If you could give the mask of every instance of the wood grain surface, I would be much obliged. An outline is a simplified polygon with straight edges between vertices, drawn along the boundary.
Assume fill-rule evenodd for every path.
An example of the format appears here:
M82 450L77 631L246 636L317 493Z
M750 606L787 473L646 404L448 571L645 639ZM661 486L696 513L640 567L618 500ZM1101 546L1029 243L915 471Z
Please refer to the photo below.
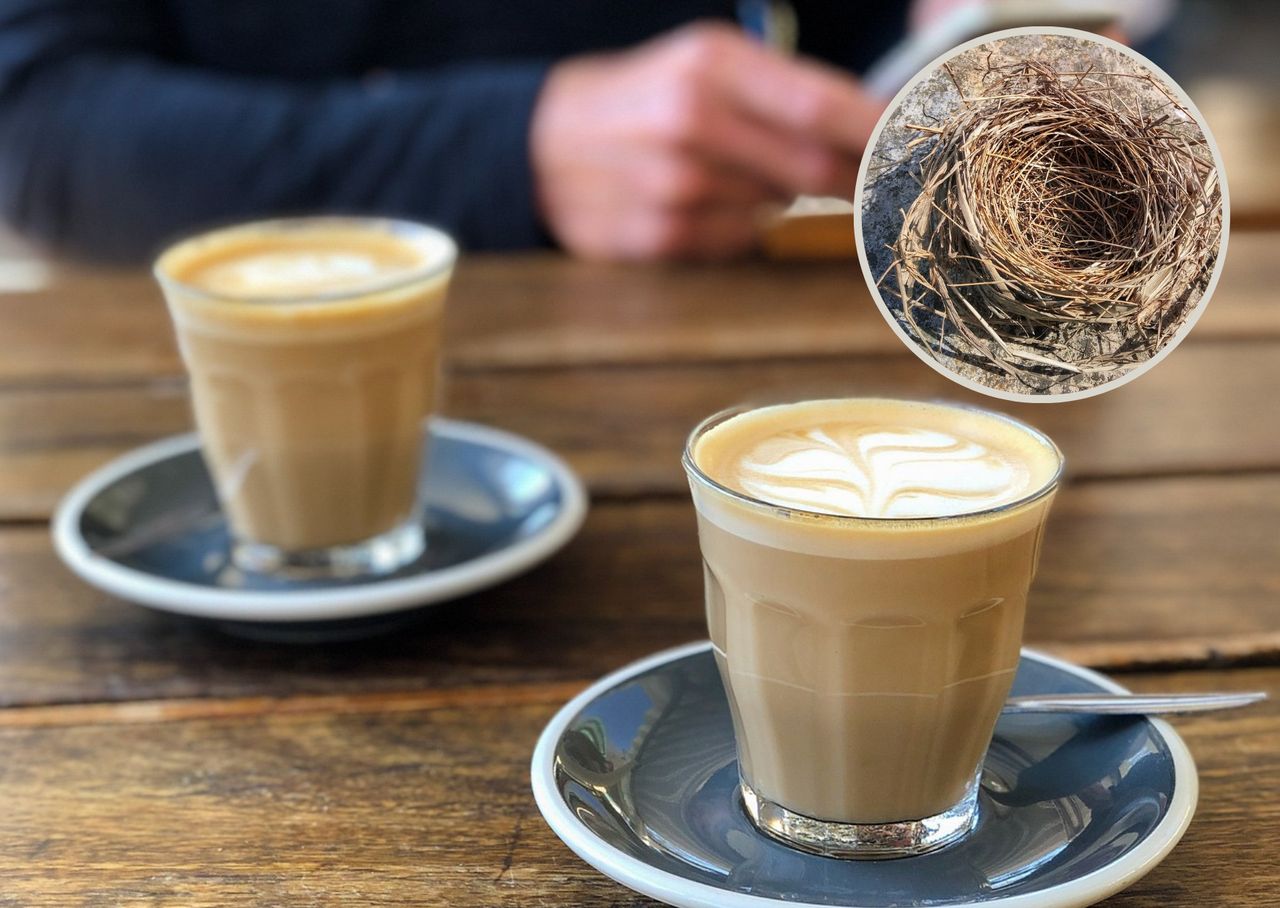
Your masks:
M691 504L674 499L596 503L580 536L548 564L497 588L421 613L396 633L353 644L287 647L235 638L206 622L157 614L92 590L60 566L43 526L0 529L0 575L7 587L0 601L0 706L108 700L401 690L590 678L659 649L705 636L701 575ZM1104 667L1123 668L1186 662L1246 662L1280 650L1280 552L1273 528L1280 526L1280 475L1078 483L1062 491L1054 506L1027 623L1026 640L1069 658Z
M156 711L151 721L140 721L128 704L101 711L90 720L57 725L40 709L24 727L19 709L0 730L0 748L10 755L0 776L0 869L7 901L20 905L225 904L500 905L635 906L653 904L598 874L561 844L537 814L528 790L528 758L538 734L566 692L558 685L546 687L547 699L495 704L429 699L386 706L376 698L336 712L324 703L288 709L278 702L226 715ZM1275 905L1274 847L1280 803L1264 794L1280 791L1280 709L1275 700L1249 710L1177 721L1201 769L1200 808L1181 846L1132 889L1104 903L1111 908L1159 908L1197 905L1248 908ZM1280 669L1142 676L1128 679L1141 690L1280 689Z
M695 529L677 454L691 425L722 406L826 394L908 394L992 404L953 385L906 352L878 315L853 262L754 262L712 268L603 266L541 255L466 259L450 301L446 413L515 430L558 450L586 479L595 500L583 532L547 564L496 588L408 616L390 633L362 641L302 646L239 638L210 623L159 614L90 589L60 566L46 524L56 500L84 473L132 447L191 426L185 383L159 295L147 274L56 266L48 289L0 297L0 793L0 905L651 905L576 859L539 819L528 789L528 758L538 732L556 708L593 678L656 650L705 635ZM1123 681L1141 690L1280 689L1280 335L1278 233L1234 236L1220 289L1186 344L1139 381L1091 400L1055 406L999 406L1048 430L1069 456L1069 478L1055 506L1027 624L1027 641L1072 659L1126 672ZM1105 904L1117 908L1275 905L1280 885L1280 706L1179 721L1202 769L1201 809L1183 844L1145 879Z
M774 361L456 372L447 380L444 413L505 428L543 443L568 459L596 496L676 495L686 488L678 457L688 432L706 415L735 404L828 396L890 394L955 400L990 407L993 402L946 380L905 353L853 357L829 356ZM1139 380L1101 396L1065 405L999 403L999 408L1047 431L1064 450L1072 477L1103 477L1253 471L1280 469L1280 420L1275 402L1240 392L1247 387L1280 387L1280 341L1208 342L1187 345ZM184 383L177 379L103 386L21 389L0 392L0 519L46 519L62 494L89 470L142 443L192 428Z
M857 262L747 262L730 266L628 266L577 262L550 253L518 256L470 256L460 264L448 303L449 356L459 368L524 368L544 366L756 360L903 350L872 302ZM182 370L159 291L150 275L134 270L111 271L60 265L49 287L37 292L0 295L0 325L4 325L4 356L0 358L0 386L100 382L175 376ZM1274 306L1277 232L1232 235L1221 282L1189 340L1280 338L1280 307Z

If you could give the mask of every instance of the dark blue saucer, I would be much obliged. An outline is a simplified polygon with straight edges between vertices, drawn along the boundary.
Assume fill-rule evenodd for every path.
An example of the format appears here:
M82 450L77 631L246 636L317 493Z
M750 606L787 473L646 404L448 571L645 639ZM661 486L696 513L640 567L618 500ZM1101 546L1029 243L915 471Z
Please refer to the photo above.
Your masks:
M64 563L88 582L114 595L165 611L213 620L228 631L257 638L298 642L346 639L384 632L411 619L415 610L491 586L530 568L559 549L578 530L586 513L586 497L578 478L557 456L530 441L489 427L438 418L429 423L419 492L427 547L421 557L390 575L373 578L305 580L242 573L231 565L231 539L195 434L169 438L127 454L83 479L63 500L54 519L54 541Z
M845 861L799 852L764 836L746 818L738 792L733 732L726 698L708 643L698 643L649 658L602 680L565 707L543 732L532 762L532 780L539 807L556 833L587 862L624 885L674 905L761 908L776 904L885 908L987 905L1023 908L1068 908L1089 905L1129 885L1156 865L1178 841L1194 813L1198 786L1194 764L1184 743L1164 721L1146 719L1056 715L1005 717L999 723L984 765L978 829L964 841L935 853L888 861ZM1014 695L1124 690L1101 675L1025 650L1013 688Z

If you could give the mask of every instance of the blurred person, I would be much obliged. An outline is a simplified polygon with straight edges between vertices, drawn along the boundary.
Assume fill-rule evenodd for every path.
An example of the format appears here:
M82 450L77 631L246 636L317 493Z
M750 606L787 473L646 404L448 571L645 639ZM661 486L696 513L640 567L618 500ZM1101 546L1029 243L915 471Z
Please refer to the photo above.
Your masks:
M805 194L852 196L858 158L880 112L848 72L865 66L896 38L907 12L891 4L842 0L795 0L800 56L784 56L753 40L733 24L734 4L705 0L628 4L567 0L522 4L472 0L0 0L0 215L27 235L65 253L121 261L143 261L167 238L212 223L310 211L375 212L428 220L451 230L469 249L514 249L557 243L576 254L607 259L716 258L743 252L756 243L760 206Z

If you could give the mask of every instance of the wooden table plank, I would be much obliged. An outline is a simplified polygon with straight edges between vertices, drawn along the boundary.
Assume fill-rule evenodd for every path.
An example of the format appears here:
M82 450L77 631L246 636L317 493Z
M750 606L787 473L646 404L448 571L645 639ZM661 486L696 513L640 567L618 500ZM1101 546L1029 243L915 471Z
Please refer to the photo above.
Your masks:
M163 615L98 594L57 563L43 526L0 529L0 706L119 700L377 692L562 681L595 676L650 652L705 636L700 569L692 509L684 499L597 503L581 535L550 562L524 577L425 614L417 624L381 638L341 645L294 647L247 641L224 635L203 622ZM1027 624L1027 639L1060 654L1105 666L1275 658L1280 652L1280 543L1273 530L1280 522L1280 475L1080 483L1064 488L1055 506Z
M527 761L537 729L552 707L445 709L404 714L267 716L237 720L177 722L127 728L107 725L0 731L0 747L27 758L7 763L0 789L12 803L0 820L5 897L23 905L114 904L154 901L191 906L238 904L339 904L450 906L461 904L537 904L524 898L537 879L546 898L556 893L555 880L566 872L595 885L539 824L528 789ZM504 856L520 847L526 830L539 847L539 858L512 874Z
M1102 903L1109 908L1169 908L1173 906L1228 906L1232 908L1262 908L1275 904L1277 883L1275 854L1280 842L1280 783L1280 669L1258 669L1246 671L1127 675L1118 680L1138 691L1266 690L1272 700L1245 710L1174 719L1172 723L1187 742L1196 761L1200 779L1200 795L1197 813L1182 842L1153 873L1127 892Z
M178 717L159 711L150 723L127 714L124 726L105 713L96 724L55 725L42 720L23 728L21 711L7 711L0 748L24 758L7 760L0 776L0 869L7 899L22 905L173 903L195 906L228 904L507 905L652 905L602 876L572 854L540 819L529 792L527 761L537 735L565 693L558 685L520 705L422 703L421 708L385 709L375 700L355 712L282 711L280 703L230 717ZM1169 905L1274 905L1274 855L1280 841L1280 709L1274 700L1257 708L1177 722L1202 770L1200 810L1181 846L1131 890L1104 903L1111 908L1162 908ZM1280 690L1280 669L1142 676L1135 685L1145 690L1219 688Z
M692 513L685 503L597 506L580 536L548 563L496 589L427 610L415 625L362 642L293 647L229 637L207 622L159 614L100 593L83 584L58 563L44 527L0 529L0 707L40 703L305 693L346 693L553 681L591 677L645 653L705 636Z
M786 401L819 396L899 396L952 400L1003 410L1044 429L1064 448L1072 476L1148 476L1176 472L1263 470L1280 468L1280 405L1264 393L1252 394L1245 389L1280 388L1280 342L1263 340L1255 343L1205 343L1189 345L1131 384L1087 400L1060 404L1013 404L968 391L921 364L909 354L627 368L536 370L515 374L483 372L458 374L448 392L446 413L508 428L559 450L588 477L594 489L604 494L680 493L686 484L677 459L690 429L705 416L734 404Z
M524 433L565 456L597 495L684 494L679 454L688 431L702 418L726 406L750 400L765 401L825 395L874 394L947 398L1005 410L1043 428L1064 448L1072 474L1089 477L1280 469L1280 405L1264 393L1247 393L1245 389L1280 388L1280 341L1190 344L1133 383L1089 400L1054 405L1006 404L960 388L904 353L886 356L834 357L752 363L457 372L448 380L446 413ZM92 468L145 441L191 428L183 383L175 381L96 387L0 391L0 519L45 519L66 489Z
M0 519L48 519L58 499L78 479L119 454L167 435L189 431L193 425L185 380L172 379L103 387L0 391Z
M916 394L992 402L964 393L904 352L870 305L852 263L632 269L537 257L469 259L462 267L450 317L454 366L446 411L524 433L561 451L587 479L598 499L582 535L551 562L501 587L431 611L397 633L362 642L302 647L238 640L200 622L157 614L90 590L57 564L42 521L67 484L108 456L189 425L184 385L158 294L145 276L61 268L51 290L0 299L0 521L31 521L0 528L0 708L0 785L1 903L58 905L140 903L647 904L576 860L539 821L527 790L527 756L544 721L580 684L639 656L704 634L694 525L676 455L696 419L730 403L829 394ZM1059 497L1028 622L1027 638L1070 657L1116 668L1280 659L1280 411L1267 390L1280 386L1280 308L1274 305L1280 234L1234 236L1222 289L1186 346L1139 382L1087 402L1005 408L1045 427L1066 449L1075 479ZM1111 906L1273 905L1280 794L1280 711L1274 702L1259 710L1181 722L1204 771L1202 813L1171 860ZM1280 688L1280 669L1126 676L1141 689Z
M1213 66L1210 75L1204 73L1192 84L1186 86L1191 97L1205 118L1221 151L1230 194L1232 231L1280 225L1280 183L1277 179L1276 160L1272 150L1280 139L1280 92L1273 77L1249 77L1242 72L1231 73L1230 68Z
M449 309L450 356L457 366L469 368L522 368L530 366L783 358L824 354L897 351L902 348L873 305L857 264L851 261L816 263L747 262L713 266L628 266L583 262L552 254L467 257L460 266ZM60 265L49 288L36 293L0 295L0 346L0 384L99 382L175 375L182 371L160 295L149 275L139 270L115 271ZM1280 279L1279 232L1233 235L1221 284L1191 340L1280 337L1280 307L1273 305L1273 291Z

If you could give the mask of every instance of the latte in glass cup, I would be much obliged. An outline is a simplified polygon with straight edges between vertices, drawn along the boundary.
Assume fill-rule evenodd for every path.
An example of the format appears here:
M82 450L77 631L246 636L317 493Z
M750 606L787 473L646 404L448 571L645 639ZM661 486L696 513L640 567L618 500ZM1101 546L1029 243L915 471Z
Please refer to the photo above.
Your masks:
M422 554L425 539L416 501L425 420L434 407L445 296L456 256L455 243L439 230L407 222L374 218L315 217L267 221L205 233L169 248L155 264L190 377L193 403L204 452L231 529L235 564L247 570L310 576L354 576L389 573Z
M977 822L978 772L1017 667L1028 588L1035 572L1045 522L1063 465L1060 451L1041 433L1007 417L968 407L881 399L820 400L720 414L704 422L690 437L684 459L697 512L710 634L734 719L744 803L754 822L766 832L800 848L842 857L887 857L921 853L958 840Z

